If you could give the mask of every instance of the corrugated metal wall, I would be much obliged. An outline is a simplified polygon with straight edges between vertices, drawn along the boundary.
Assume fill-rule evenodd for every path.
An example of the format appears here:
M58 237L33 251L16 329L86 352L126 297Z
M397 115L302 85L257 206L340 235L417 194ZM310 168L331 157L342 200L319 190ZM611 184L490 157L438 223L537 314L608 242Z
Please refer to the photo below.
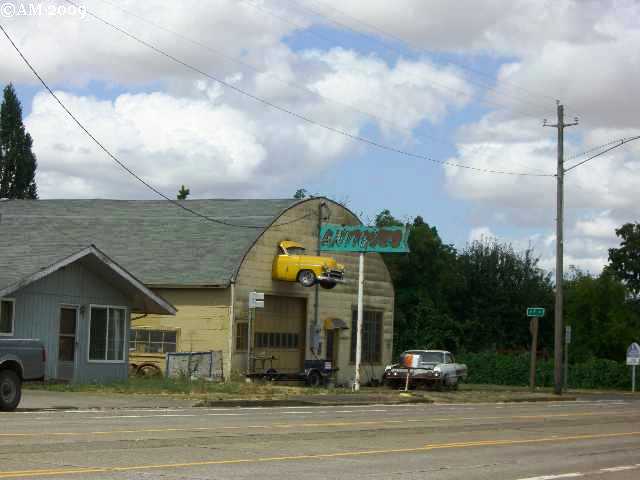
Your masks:
M128 374L128 348L129 316L127 316L125 352L125 360L120 363L88 363L89 304L127 307L129 315L130 302L125 295L80 264L75 263L21 289L13 297L15 301L15 338L33 338L41 340L45 345L47 353L46 378L54 380L57 376L59 326L60 306L65 305L78 305L80 310L76 332L76 344L74 381L84 383L126 379Z

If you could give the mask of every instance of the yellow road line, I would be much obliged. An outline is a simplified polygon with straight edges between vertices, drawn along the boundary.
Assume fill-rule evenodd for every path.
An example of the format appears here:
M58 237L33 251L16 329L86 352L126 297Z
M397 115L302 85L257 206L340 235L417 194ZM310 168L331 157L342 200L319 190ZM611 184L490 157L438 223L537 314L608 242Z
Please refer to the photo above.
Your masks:
M507 446L568 441L587 440L640 436L640 431L631 432L544 437L531 439L509 440L486 440L433 444L427 444L421 447L338 452L322 454L309 454L285 456L259 457L254 458L204 461L115 467L80 467L61 469L41 469L0 472L0 479L54 476L99 473L115 473L133 471L188 468L205 466L276 462L310 460L389 454L424 452L439 449L449 449L494 446Z
M280 429L326 427L373 426L378 426L407 423L419 423L440 422L460 420L543 420L549 418L563 418L600 416L604 417L615 416L626 416L630 417L640 415L640 411L636 412L625 412L615 411L613 412L587 412L529 415L488 416L476 417L448 417L417 419L384 420L366 421L325 422L305 423L277 423L261 425L201 427L178 427L135 429L127 429L100 431L78 432L14 432L0 433L0 438L20 438L51 436L79 436L94 435L98 436L105 435L149 433L193 432L202 431L230 430L275 428Z

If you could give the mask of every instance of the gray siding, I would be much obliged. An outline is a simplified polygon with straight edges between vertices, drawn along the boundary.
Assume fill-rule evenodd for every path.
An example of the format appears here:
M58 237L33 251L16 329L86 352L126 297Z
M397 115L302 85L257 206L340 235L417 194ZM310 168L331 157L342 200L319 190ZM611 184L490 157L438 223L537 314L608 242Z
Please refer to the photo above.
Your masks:
M16 292L11 298L15 298L15 338L39 338L45 345L47 354L46 379L57 379L59 324L60 306L65 305L76 305L81 306L76 331L76 356L74 374L74 381L80 383L97 382L126 379L128 374L128 343L125 344L125 360L121 363L98 363L88 362L88 351L89 305L106 305L127 307L126 328L127 343L130 323L130 301L125 295L80 264L76 263L68 266Z

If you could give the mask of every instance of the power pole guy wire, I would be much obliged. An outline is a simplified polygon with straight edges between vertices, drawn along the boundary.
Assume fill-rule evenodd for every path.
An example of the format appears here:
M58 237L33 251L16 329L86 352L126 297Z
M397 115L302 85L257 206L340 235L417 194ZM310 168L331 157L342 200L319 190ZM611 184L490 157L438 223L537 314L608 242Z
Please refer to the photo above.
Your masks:
M605 149L605 150L586 159L577 163L566 169L563 171L566 173L586 163L591 160L596 158L606 153L627 143L640 139L640 135L636 136L627 138L623 138L614 142L611 142L605 145L600 147L601 148L607 145L611 145L613 143L617 143L610 147Z

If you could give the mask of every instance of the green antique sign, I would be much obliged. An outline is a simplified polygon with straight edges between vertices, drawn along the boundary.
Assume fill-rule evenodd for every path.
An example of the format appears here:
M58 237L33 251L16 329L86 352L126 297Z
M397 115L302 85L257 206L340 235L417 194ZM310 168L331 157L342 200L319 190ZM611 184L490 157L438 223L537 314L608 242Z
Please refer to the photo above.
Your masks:
M347 252L366 252L389 253L405 253L409 252L407 241L407 230L403 227L379 227L326 224L321 226L320 237L320 251Z

